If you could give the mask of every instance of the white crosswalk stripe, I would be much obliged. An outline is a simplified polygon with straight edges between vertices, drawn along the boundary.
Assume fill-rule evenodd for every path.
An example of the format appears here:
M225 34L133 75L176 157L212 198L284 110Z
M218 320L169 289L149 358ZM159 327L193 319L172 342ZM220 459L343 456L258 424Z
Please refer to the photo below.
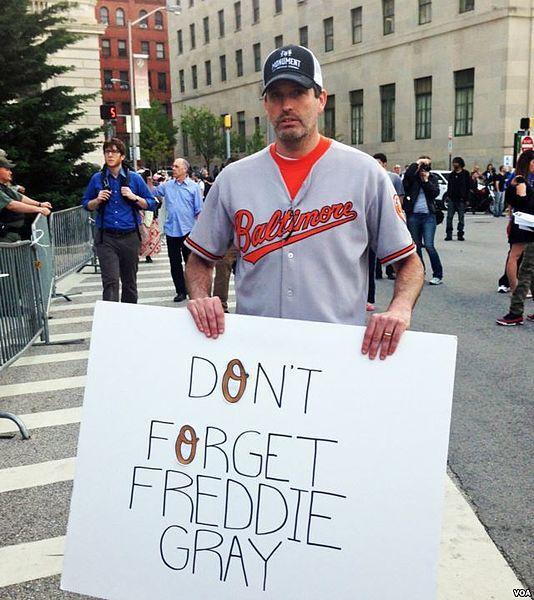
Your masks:
M69 352L64 352L52 354L44 354L35 356L23 357L19 358L11 367L20 367L45 364L50 363L60 363L69 361L84 360L88 359L89 353L88 349L83 351Z
M47 462L3 469L0 473L0 493L33 487L41 486L59 482L72 480L74 476L75 458L69 458L65 459L48 461Z
M54 575L61 573L65 540L63 536L27 543L19 544L0 548L0 563L2 567L0 571L0 588Z
M23 421L29 430L51 427L55 427L70 424L79 423L81 418L81 406L68 409L62 409L44 412L31 413L19 416ZM0 434L10 433L18 431L17 427L13 422L4 419L0 419Z
M85 386L86 380L86 376L73 377L36 381L4 385L0 385L0 398L33 393L42 392L57 391L76 388Z

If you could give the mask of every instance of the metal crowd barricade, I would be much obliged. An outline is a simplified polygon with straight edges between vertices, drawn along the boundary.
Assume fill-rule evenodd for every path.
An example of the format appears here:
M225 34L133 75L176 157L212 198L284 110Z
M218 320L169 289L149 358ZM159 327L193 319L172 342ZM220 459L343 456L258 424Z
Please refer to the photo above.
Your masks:
M30 241L10 243L0 243L0 372L10 364L43 333L45 317L43 310L44 307L39 279L37 272L35 251ZM29 439L29 433L20 419L11 413L0 411L0 418L6 418L16 423L24 439Z
M54 269L53 294L57 282L67 275L80 269L87 264L94 262L93 241L93 233L88 212L83 207L79 206L50 214L50 225L54 255Z

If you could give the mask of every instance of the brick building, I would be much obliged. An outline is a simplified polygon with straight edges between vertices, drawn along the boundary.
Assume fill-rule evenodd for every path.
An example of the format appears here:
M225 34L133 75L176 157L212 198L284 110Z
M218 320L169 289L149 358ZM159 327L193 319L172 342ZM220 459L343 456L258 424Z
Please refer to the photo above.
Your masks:
M106 26L105 32L100 41L101 77L103 101L117 104L118 115L127 115L131 113L129 82L128 34L127 27L128 21L134 21L163 4L161 0L98 0L96 6L96 18L99 23ZM148 62L150 99L161 102L166 113L171 114L171 98L168 39L167 14L165 10L160 10L132 28L133 54L145 54L149 56ZM116 124L117 135L124 140L128 139L124 117L119 117Z

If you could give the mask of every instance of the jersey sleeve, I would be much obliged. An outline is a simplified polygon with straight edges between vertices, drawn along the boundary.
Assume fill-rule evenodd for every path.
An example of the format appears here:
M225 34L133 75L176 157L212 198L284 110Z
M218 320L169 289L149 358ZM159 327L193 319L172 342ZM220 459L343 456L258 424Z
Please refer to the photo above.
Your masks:
M391 264L406 257L415 252L416 247L408 230L405 216L400 199L390 179L384 171L377 174L375 197L369 197L367 205L367 218L369 241L371 247L375 252L379 261L383 265Z
M185 242L186 246L201 257L210 261L216 261L223 258L229 246L234 233L233 222L228 209L224 201L224 184L222 184L220 175L208 194L202 210L191 232Z

